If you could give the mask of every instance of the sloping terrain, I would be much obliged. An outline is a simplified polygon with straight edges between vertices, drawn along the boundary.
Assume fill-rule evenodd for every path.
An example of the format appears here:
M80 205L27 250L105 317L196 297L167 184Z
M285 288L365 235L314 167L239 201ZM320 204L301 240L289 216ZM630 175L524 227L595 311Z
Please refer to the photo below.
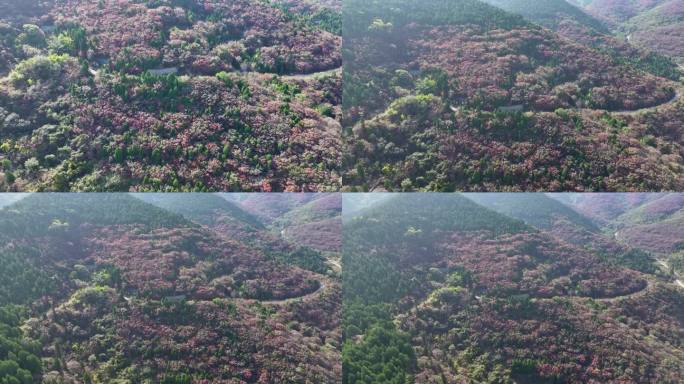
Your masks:
M532 226L552 235L558 239L591 251L603 261L642 272L654 274L658 269L655 260L650 253L651 249L623 243L618 241L614 235L612 227L606 227L607 222L596 222L573 207L571 202L563 203L564 199L570 201L576 200L588 195L603 195L601 194L555 194L527 193L471 193L464 195L479 204L507 216L522 220ZM606 205L619 207L619 198L603 203ZM657 199L654 197L643 197L643 200Z
M27 195L23 193L2 193L4 194L0 194L0 208L2 208L15 202L25 197Z
M682 307L684 297L677 287L661 278L617 265L594 252L571 244L555 233L535 230L519 221L491 211L459 195L447 194L400 194L367 210L345 225L344 260L344 383L388 383L392 382L447 383L475 382L512 383L660 382L669 383L680 381L684 374L681 367L684 357L681 342L684 329ZM495 203L487 196L482 202L513 214L528 208L552 216L562 212L576 219L578 214L556 205L550 200L533 208L517 193Z
M652 74L596 48L573 41L556 32L539 27L521 17L477 1L423 2L414 8L409 1L396 0L389 4L374 2L350 2L346 8L344 108L348 112L343 123L351 151L346 160L345 186L357 190L510 191L561 190L635 190L676 189L683 183L681 155L681 84Z
M213 195L189 196L184 200L180 195L144 196L159 206L179 204L185 216L155 206L125 194L64 195L32 194L0 211L2 273L0 308L12 314L0 318L12 337L25 340L0 355L0 360L10 359L18 368L0 372L1 380L18 377L24 382L84 383L91 382L228 383L339 382L341 373L339 317L340 287L336 278L301 268L237 238L233 238L207 225L200 225L202 215L189 214L193 205L208 215L210 204L225 216L232 214L234 223L242 222L250 216L236 208L217 205L225 199Z
M658 76L665 77L676 81L684 74L672 59L672 51L665 51L643 44L635 46L631 36L627 39L616 36L611 32L605 22L590 15L585 11L565 0L549 0L533 4L527 0L486 0L488 3L513 13L521 15L533 22L555 31L561 36L595 49L611 57L613 61L630 65Z
M580 228L587 231L594 232L599 231L598 227L587 218L570 208L559 203L543 194L483 193L471 193L463 195L481 205L510 217L522 220L532 226L542 229L550 229L557 221L562 220L567 221Z
M632 44L649 49L674 58L681 64L684 63L684 35L684 2L680 0L648 0L644 1L628 0L600 0L590 1L574 0L585 7L587 11L604 20L615 30L623 35Z
M664 198L640 208L639 212L630 212L630 214L637 214L642 217L642 222L621 221L620 217L616 222L616 239L623 241L631 245L650 250L657 253L667 254L684 249L684 198L680 195L674 195L669 198Z
M601 193L579 194L566 194L557 193L548 195L571 206L585 216L590 218L600 225L604 225L609 221L632 209L652 200L663 196L659 193Z
M223 196L234 199L246 210L261 218L271 231L277 232L293 243L312 248L324 252L331 252L334 259L339 258L341 243L341 229L342 199L341 195L331 194L310 193L306 194L247 194L243 197L239 194L228 194Z
M172 194L168 193L158 194L135 194L137 197L173 212L186 216L218 233L223 237L238 240L260 250L267 256L288 264L297 266L316 273L326 273L330 267L330 258L337 259L341 240L341 225L335 225L334 209L327 213L324 220L315 215L301 215L298 222L284 222L279 226L274 226L266 217L259 217L247 212L239 205L241 200L248 207L257 211L269 211L269 206L282 208L294 204L291 198L298 199L299 194L261 194L263 198L249 197L250 194L214 194L196 193ZM312 194L313 201L318 200L331 202L340 201L340 196L335 194ZM311 207L325 206L325 204L315 205Z
M656 260L657 267L676 284L684 289L684 229L684 196L679 193L651 193L649 194L577 194L568 199L566 194L554 194L553 197L562 201L593 219L602 229L606 237L622 247L628 247L632 249L617 258L623 261L628 261L628 265L641 266L640 270L653 272L652 268L646 270L644 263L637 260L644 260L644 252L650 254L649 258ZM612 255L621 255L621 252L614 249ZM610 210L605 207L615 207Z
M573 22L585 27L601 32L607 33L609 31L601 21L591 16L577 7L564 0L549 0L533 5L530 1L524 0L485 0L485 2L512 13L519 14L532 21L547 28L555 30L558 29L559 25L566 22Z
M669 0L571 0L598 15L602 18L616 23L623 22L641 13L646 12L658 6L667 2Z
M245 210L253 215L259 217L265 224L270 224L286 213L308 203L314 199L318 195L310 193L284 194L250 194L231 193L222 195L226 199L235 201Z
M340 16L339 1L313 4L309 1L264 2L257 0L221 1L172 0L128 1L104 0L100 2L61 0L45 2L32 13L10 8L0 19L0 179L0 190L31 191L325 191L338 189L341 145L339 118L341 91Z
M569 199L564 199L566 203L581 213L592 219L619 242L659 254L667 254L681 249L684 232L682 221L684 217L684 195L676 193L619 194L575 194ZM563 195L551 195L557 198Z
M278 218L272 225L277 230L279 229L284 237L297 244L303 245L320 251L338 254L341 252L342 215L342 199L340 194L327 194L295 209Z
M371 194L342 194L343 202L343 220L350 220L359 215L363 214L374 205L394 196L389 193L375 193Z

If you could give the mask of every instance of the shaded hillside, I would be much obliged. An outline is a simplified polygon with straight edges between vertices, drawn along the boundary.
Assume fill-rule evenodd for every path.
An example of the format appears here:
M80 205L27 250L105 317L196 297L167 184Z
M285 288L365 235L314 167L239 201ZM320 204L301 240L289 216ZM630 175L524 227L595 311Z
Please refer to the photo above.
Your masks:
M519 14L532 21L543 26L554 30L558 29L561 23L570 21L603 33L609 33L609 31L601 21L589 15L575 6L564 0L549 0L533 4L527 0L485 0L485 2L512 13Z
M256 217L241 208L230 194L185 193L181 194L169 193L148 193L144 194L135 194L136 197L172 212L177 213L209 228L222 237L242 242L260 251L269 258L288 265L295 265L307 270L325 274L329 267L324 256L319 253L320 250L335 249L339 247L341 228L330 225L318 225L310 232L300 230L302 226L306 228L317 221L309 217L301 217L300 223L284 223L277 234L270 230ZM272 198L249 200L249 204L254 208L262 207L267 208L259 204L276 203L280 206L289 204L278 200L288 200L290 195L274 193ZM299 241L292 241L284 236L285 230L297 234ZM336 195L330 193L330 198L334 199Z
M163 194L145 193L132 194L137 198L166 210L174 212L202 224L210 225L217 216L227 216L235 220L236 224L251 227L255 230L262 229L263 225L257 218L241 209L236 205L218 195L210 194L188 193L167 193Z
M341 374L339 359L339 285L335 279L283 263L238 238L232 239L209 227L200 227L182 216L156 207L125 194L60 195L34 194L0 211L0 226L3 230L2 263L10 266L10 275L2 269L1 308L9 302L26 306L14 312L19 318L1 317L0 321L21 324L27 350L42 358L38 370L31 368L29 355L12 355L23 371L15 370L14 375L30 376L27 382L138 382L185 383L209 381L230 383L253 382L275 383L287 381L337 383ZM209 201L190 197L185 202L170 194L174 204L183 204L186 211L196 203L198 213L206 208ZM152 199L158 204L164 199Z
M362 215L368 209L374 205L392 197L394 194L386 193L375 193L371 194L342 194L343 204L343 220L350 220L358 215Z
M517 16L480 2L430 0L421 4L422 12L405 0L396 0L393 7L383 7L374 2L353 2L348 5L345 15L350 33L345 40L344 81L345 134L351 150L346 157L345 187L356 190L459 191L593 191L675 189L684 182L680 126L683 117L678 83L640 70L630 62L618 60L613 55L585 44L576 43L558 33L535 25Z
M0 208L2 208L15 202L25 197L27 195L23 193L3 193L1 194L0 195Z
M656 281L639 273L604 262L595 254L531 229L520 222L493 212L457 195L445 194L401 194L379 204L345 226L344 318L345 334L343 383L535 382L646 381L676 382L684 376L680 362L684 360L679 344L684 331L681 305L684 298L672 285ZM646 308L665 308L656 302L671 302L664 311L650 311ZM644 337L646 329L655 332L655 337ZM642 367L638 372L632 369L636 364ZM624 349L635 353L623 354Z
M483 206L503 214L523 221L532 226L542 229L550 229L556 221L563 220L568 221L574 225L586 231L595 232L600 230L593 222L572 209L548 197L544 194L540 194L522 193L518 194L504 193L471 193L464 196Z

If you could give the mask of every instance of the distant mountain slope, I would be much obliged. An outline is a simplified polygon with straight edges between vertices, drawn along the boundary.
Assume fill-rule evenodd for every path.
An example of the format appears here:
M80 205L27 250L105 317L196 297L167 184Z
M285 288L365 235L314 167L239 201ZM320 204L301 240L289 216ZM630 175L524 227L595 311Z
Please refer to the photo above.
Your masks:
M542 229L548 229L552 228L557 220L565 220L580 228L592 232L598 232L599 229L591 220L559 202L541 193L470 193L464 195L479 204L510 217L522 220L535 227Z
M616 38L604 22L590 15L578 6L571 4L565 0L548 0L532 3L528 0L486 0L486 2L513 13L519 14L531 21L553 30L569 39L597 49L611 57L614 61L629 64L658 76L676 80L684 74L669 57L672 52L641 44L639 49L623 39ZM666 16L660 15L660 19L665 21Z
M684 195L677 193L636 193L632 194L620 193L593 193L589 194L550 194L555 198L563 201L594 220L604 231L611 234L618 243L662 255L673 253L684 248Z
M655 51L673 58L680 64L684 64L684 0L574 0L592 14L608 22L616 32L623 34L630 42L637 46Z
M0 209L17 201L27 196L27 194L21 193L1 193L0 196Z
M608 33L609 31L601 21L589 15L576 6L569 3L565 0L547 0L536 2L532 2L529 0L483 0L485 2L505 10L512 13L519 14L528 19L545 27L555 30L559 29L559 24L563 22L571 21L603 33Z
M285 238L297 244L310 247L322 251L341 252L342 230L342 199L341 194L325 194L282 215L271 224L272 228L279 230Z
M332 193L330 194L320 194L316 196L310 201L289 211L276 219L272 224L274 226L284 228L294 225L299 225L341 216L342 206L341 194Z
M287 193L283 194L263 193L231 193L220 195L224 198L236 202L245 210L255 216L260 218L264 224L270 224L275 220L290 211L315 199L317 195L314 193Z
M319 251L339 253L341 245L341 230L342 198L340 194L332 193L322 193L270 194L266 193L256 194L241 194L221 194L224 198L238 203L240 207L257 217L272 231L281 235L286 239L294 244L311 248Z
M645 273L655 273L657 269L655 261L649 253L617 242L612 233L605 233L605 227L595 222L590 218L577 211L568 204L562 202L563 196L572 199L576 194L511 193L470 193L464 195L481 205L510 217L522 220L528 224L554 236L558 239L591 251L603 261Z
M635 45L668 55L676 59L680 65L684 65L684 0L669 0L654 8L640 14L630 19L621 26L621 31L628 36L629 41Z
M665 256L684 250L684 194L678 193L665 195L647 202L626 212L612 221L612 225L615 229L615 236L617 240L626 243L631 246L641 248Z
M571 0L583 6L591 12L601 17L614 23L618 23L626 21L640 14L656 7L669 1L670 0Z
M670 193L656 196L637 207L633 208L613 220L621 225L646 224L669 219L678 214L678 212L684 208L684 194L678 193Z
M258 229L263 228L262 224L256 217L242 209L235 204L223 198L219 195L207 193L137 193L132 196L169 211L174 212L188 218L201 224L208 224L213 222L218 215L227 216L245 225Z
M647 202L663 196L663 194L653 193L598 193L576 194L553 193L548 195L571 206L578 211L588 217L593 219L598 224L602 226L626 212Z

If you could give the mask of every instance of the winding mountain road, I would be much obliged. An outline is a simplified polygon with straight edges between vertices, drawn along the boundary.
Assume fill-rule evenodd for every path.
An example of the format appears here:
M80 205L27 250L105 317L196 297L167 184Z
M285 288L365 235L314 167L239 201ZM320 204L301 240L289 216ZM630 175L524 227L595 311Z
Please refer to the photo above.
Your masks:
M660 104L651 107L647 107L634 110L622 110L620 111L608 112L617 115L634 115L639 114L645 112L651 112L671 104L675 104L681 97L681 94L684 93L684 86L675 86L675 93L670 100Z
M615 302L620 300L638 297L643 296L651 290L652 286L652 282L650 279L646 279L646 286L639 290L628 294L611 297L593 299L594 301L601 302Z
M312 299L316 296L320 295L327 285L322 282L318 289L308 294L301 296L291 298L276 300L272 300L264 301L254 300L260 302L261 304L276 305L282 305L287 304L291 302L302 300Z
M307 74L281 75L280 78L287 80L303 80L311 78L320 77L330 75L337 73L341 73L342 68L341 66L328 70L321 71L317 72L314 72Z
M675 284L679 285L680 287L684 288L684 282L678 278L680 277L675 273ZM657 262L661 265L667 270L669 271L670 267L669 266L666 262L662 260L658 260Z
M620 116L631 115L638 115L642 113L655 111L660 108L677 103L681 99L681 95L684 94L684 85L674 85L675 93L671 99L657 105L631 110L626 110L612 111L600 109L584 108L569 108L572 110L583 112L601 112L601 111ZM457 107L450 105L450 109L454 112L458 111ZM530 111L533 112L541 112L539 111Z

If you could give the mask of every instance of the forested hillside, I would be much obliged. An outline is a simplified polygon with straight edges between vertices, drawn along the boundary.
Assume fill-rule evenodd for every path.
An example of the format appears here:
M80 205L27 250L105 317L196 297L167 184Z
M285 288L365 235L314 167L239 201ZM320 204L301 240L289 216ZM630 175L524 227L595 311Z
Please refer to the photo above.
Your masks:
M0 208L4 208L3 207L11 204L21 199L27 195L23 193L3 193L1 194L0 195Z
M533 226L542 229L548 229L552 227L556 221L565 220L582 229L593 232L598 231L598 227L589 219L570 208L559 203L543 194L515 193L471 193L464 195L468 198L481 205L514 218L520 219Z
M682 65L684 62L684 14L684 2L680 0L651 0L647 1L625 0L616 1L612 0L572 0L585 7L588 12L604 20L618 33L631 43L640 47L644 47L674 58Z
M344 186L356 190L429 191L642 190L676 189L683 184L680 128L682 120L680 75L674 63L631 48L610 50L612 38L594 29L595 38L575 39L572 31L546 29L533 23L544 21L544 8L534 7L538 12L525 12L532 21L476 0L414 2L395 0L391 3L372 1L349 1L343 10L345 22L343 108L347 111L343 123L350 150L345 162ZM567 5L577 14L582 11Z
M570 201L579 194L553 194L549 195L538 193L471 193L465 195L470 199L484 206L510 217L519 219L562 240L594 252L602 261L646 273L653 274L659 269L648 248L643 249L618 242L613 233L612 227L606 227L606 222L595 222L589 217L571 207L571 203L565 204L551 196ZM609 206L617 206L617 200L605 203Z
M562 23L573 22L594 30L601 32L608 32L607 28L601 21L596 19L565 0L548 0L533 5L529 0L485 0L485 2L512 13L519 14L534 22L550 29L557 29Z
M459 194L399 194L368 208L345 224L343 264L344 383L521 383L652 382L675 383L683 378L681 341L684 334L683 291L667 276L654 270L644 273L608 258L594 250L570 243L547 218L571 222L596 236L602 236L599 228L578 212L542 195L501 194L501 201L493 194L476 200L507 214L527 216L530 223L540 227L536 230L520 221L492 211L460 195ZM541 203L535 206L531 200L536 196Z
M0 190L46 191L321 191L338 189L341 147L340 133L341 61L341 2L239 0L235 1L167 0L121 1L52 0L28 2L19 7L5 7L0 23Z
M684 73L675 63L672 58L677 56L670 51L663 52L647 45L636 46L628 39L613 35L605 22L592 16L585 10L581 9L565 0L548 0L532 4L529 0L484 0L488 3L513 13L522 15L533 22L558 32L561 36L598 50L609 56L617 63L627 64L656 75L677 81Z
M658 265L680 285L684 285L682 277L684 273L684 241L684 196L679 193L656 193L652 194L624 194L576 195L577 199L569 199L564 202L586 215L598 213L597 222L604 228L604 232L618 243L650 252L657 260ZM613 212L607 212L598 208L611 206L618 207Z
M287 239L295 243L325 252L331 252L335 254L335 259L338 260L341 250L342 234L342 199L340 194L325 194L281 216L271 224L273 229L279 231Z
M338 383L341 376L340 285L336 274L309 270L288 253L305 252L320 258L317 252L292 245L274 236L249 214L217 195L201 194L130 195L126 194L32 194L0 210L0 301L1 381L9 383L143 383L272 383L295 382ZM238 222L269 241L255 242L261 237L244 238L222 228L237 228ZM234 226L215 225L214 214Z
M387 193L375 193L371 194L343 194L343 216L344 220L350 220L359 215L363 215L368 209L381 202L393 196L393 194Z

